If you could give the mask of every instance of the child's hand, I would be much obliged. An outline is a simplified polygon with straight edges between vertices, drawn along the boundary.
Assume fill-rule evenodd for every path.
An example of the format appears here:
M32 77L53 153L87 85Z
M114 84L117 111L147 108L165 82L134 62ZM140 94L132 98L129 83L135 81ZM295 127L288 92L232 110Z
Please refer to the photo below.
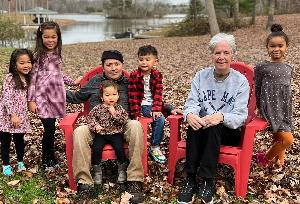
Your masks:
M19 126L21 121L19 117L14 113L11 115L11 121L14 128L18 128Z
M162 113L160 112L152 112L152 116L153 120L154 120L160 117L161 115L162 117Z
M78 77L74 82L74 85L79 85L81 80L83 79L83 76Z
M176 108L171 111L171 114L174 115L180 114L181 116L183 113L183 109L182 111L183 107L181 106L180 106Z
M258 118L263 118L262 114L260 112L258 108L257 110L256 108L255 113Z
M28 108L31 112L36 113L37 111L37 106L35 102L33 101L29 101L28 104Z
M97 133L98 133L102 130L104 129L99 125L98 124L95 128Z
M116 111L114 106L109 106L109 110L112 115L115 116L116 115Z

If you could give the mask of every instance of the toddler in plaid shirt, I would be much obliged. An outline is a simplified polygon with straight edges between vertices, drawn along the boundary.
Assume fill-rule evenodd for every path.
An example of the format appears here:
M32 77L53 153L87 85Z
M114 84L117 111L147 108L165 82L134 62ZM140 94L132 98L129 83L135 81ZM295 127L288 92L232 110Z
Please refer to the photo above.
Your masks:
M162 92L163 92L162 75L159 70L155 69L158 64L158 53L155 47L150 45L146 45L139 48L138 53L138 68L132 72L130 76L128 90L131 116L134 120L141 116L153 118L152 127L151 144L149 153L153 158L156 161L160 163L166 163L166 158L161 151L160 146L163 136L164 132L165 118L162 112L163 107Z

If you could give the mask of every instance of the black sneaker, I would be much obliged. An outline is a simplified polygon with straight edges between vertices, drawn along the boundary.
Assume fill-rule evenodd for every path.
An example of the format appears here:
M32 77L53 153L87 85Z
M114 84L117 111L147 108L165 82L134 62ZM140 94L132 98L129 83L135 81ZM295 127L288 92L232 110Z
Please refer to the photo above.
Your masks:
M131 197L129 201L130 201L131 204L138 204L143 202L142 185L144 183L137 181L128 181L127 184L127 192L131 194L132 195L134 196L132 197Z
M214 187L214 183L210 184L205 181L203 181L203 183L199 186L197 194L197 197L203 201L205 203L213 204L211 203L213 203Z
M196 190L196 183L188 179L187 179L182 187L177 199L177 203L180 204L191 204L193 201L194 194Z
M77 202L79 204L84 204L89 202L91 197L92 197L93 193L93 186L91 185L86 184L78 183L77 190L78 197Z
M58 164L56 160L55 159L51 159L49 160L43 160L42 165L43 170L48 172L50 171L54 171L56 167L57 169L58 165Z

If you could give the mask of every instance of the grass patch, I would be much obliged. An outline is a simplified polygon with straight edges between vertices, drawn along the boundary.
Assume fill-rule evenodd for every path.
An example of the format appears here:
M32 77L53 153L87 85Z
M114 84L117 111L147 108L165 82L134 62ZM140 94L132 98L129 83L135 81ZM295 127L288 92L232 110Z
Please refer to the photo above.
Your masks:
M34 175L32 178L24 177L24 175L18 174L8 178L0 176L0 201L7 203L15 203L30 204L36 201L35 203L39 203L48 204L54 203L55 193L56 192L55 187L55 183L46 178L43 173L39 173ZM15 186L11 186L7 184L9 181L20 180L20 182Z

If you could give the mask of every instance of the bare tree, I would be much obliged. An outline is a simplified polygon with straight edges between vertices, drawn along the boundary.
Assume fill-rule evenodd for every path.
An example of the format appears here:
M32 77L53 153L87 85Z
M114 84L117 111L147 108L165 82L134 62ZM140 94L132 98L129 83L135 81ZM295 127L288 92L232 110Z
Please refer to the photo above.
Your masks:
M266 26L266 29L269 29L273 23L273 19L275 8L275 0L269 0L269 5L268 18Z
M209 25L210 29L210 33L212 36L220 32L220 31L216 17L216 15L214 7L213 0L207 0L205 1L206 5L206 9L207 9Z
M233 14L234 22L237 23L239 22L239 0L235 0L234 2L233 9Z
M256 20L256 0L252 0L253 4L253 9L252 7L253 11L252 9L252 15L251 24L254 25Z

